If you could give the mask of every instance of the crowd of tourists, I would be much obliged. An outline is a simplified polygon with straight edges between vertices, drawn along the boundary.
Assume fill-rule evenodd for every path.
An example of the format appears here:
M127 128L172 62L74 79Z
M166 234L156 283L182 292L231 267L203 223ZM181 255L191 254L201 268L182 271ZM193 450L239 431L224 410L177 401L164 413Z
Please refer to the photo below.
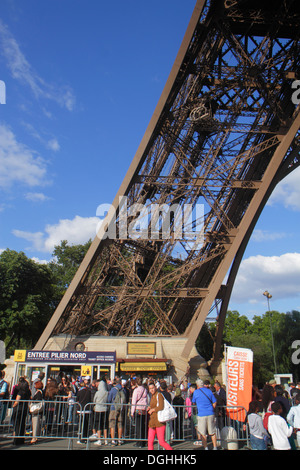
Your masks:
M297 446L300 447L300 383L297 384L291 383L284 386L278 384L273 380L264 386L262 390L255 390L253 394L253 399L249 405L245 426L249 425L250 441L250 445L253 450L266 450L270 448L277 450L295 450Z
M217 450L217 433L226 426L226 387L217 381L212 385L209 380L203 381L199 378L194 384L185 380L178 384L167 384L165 380L135 377L128 379L117 377L111 381L104 376L97 380L91 380L89 376L81 377L60 376L58 380L49 376L44 384L45 376L41 374L31 384L22 376L9 394L4 377L0 378L0 425L4 422L8 405L8 399L5 405L1 405L1 399L9 398L15 445L24 444L29 421L31 428L31 445L36 443L41 433L42 426L46 426L49 437L56 423L61 423L63 432L70 425L81 423L78 444L85 444L92 441L96 446L107 445L115 446L123 444L124 438L134 440L137 448L147 447L152 451L156 436L160 446L167 450L172 450L172 441L192 438L194 445L208 449L208 435L213 449ZM243 428L249 430L251 449L258 450L271 448L282 450L295 449L295 441L300 448L300 383L283 387L270 381L260 390L254 388L252 398ZM177 415L173 421L165 422L159 421L159 412L164 409L165 400L172 405Z
M134 429L135 447L142 448L147 446L149 450L153 449L155 436L163 449L172 450L172 440L184 440L184 424L195 445L203 445L207 448L206 436L207 432L211 435L214 448L217 448L214 422L210 414L216 415L215 405L222 407L226 404L226 392L217 381L212 387L209 381L204 382L200 379L195 383L190 383L186 380L178 384L167 384L165 380L149 378L132 377L128 380L117 377L112 381L104 377L91 381L89 377L76 377L63 376L58 379L48 377L45 386L43 373L31 384L22 376L9 394L12 408L12 422L15 436L13 444L20 445L24 443L29 414L31 427L31 445L36 443L41 433L42 421L46 421L47 433L51 432L54 421L68 425L78 423L79 415L81 420L81 430L79 443L86 443L88 439L96 445L122 445L129 424ZM165 399L172 405L178 417L167 423L159 421L158 414L164 407ZM38 406L43 402L43 408Z

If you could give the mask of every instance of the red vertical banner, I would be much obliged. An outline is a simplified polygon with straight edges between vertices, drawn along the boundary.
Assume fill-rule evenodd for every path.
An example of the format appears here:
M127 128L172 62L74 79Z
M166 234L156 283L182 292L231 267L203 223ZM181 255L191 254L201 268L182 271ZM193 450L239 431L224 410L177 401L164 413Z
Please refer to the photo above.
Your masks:
M231 347L227 347L226 362L227 386L227 407L244 407L247 412L249 404L252 399L253 362L253 352L249 349ZM240 408L235 409L237 410L229 409L230 415L231 417L240 421L244 421L245 417L245 412Z

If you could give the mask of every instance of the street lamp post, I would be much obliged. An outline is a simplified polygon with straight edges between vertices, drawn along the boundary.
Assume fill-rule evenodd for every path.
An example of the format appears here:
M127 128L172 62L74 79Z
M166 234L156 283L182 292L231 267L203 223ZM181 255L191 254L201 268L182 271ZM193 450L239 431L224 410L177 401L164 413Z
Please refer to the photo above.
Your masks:
M270 300L272 297L272 295L267 291L263 292L263 294L267 299L269 315L270 319L270 328L272 344L273 354L274 364L275 374L277 374L277 367L275 353L274 339L273 334L272 321L270 307Z

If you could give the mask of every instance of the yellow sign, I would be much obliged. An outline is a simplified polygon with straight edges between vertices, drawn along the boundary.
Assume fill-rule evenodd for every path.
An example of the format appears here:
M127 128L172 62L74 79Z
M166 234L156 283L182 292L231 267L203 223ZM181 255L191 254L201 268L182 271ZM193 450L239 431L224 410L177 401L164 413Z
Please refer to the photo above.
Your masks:
M165 371L167 370L166 363L164 362L158 362L154 363L150 362L129 362L125 363L121 363L120 366L120 370L123 371Z
M14 361L17 362L25 362L26 360L26 350L15 350L14 355Z
M92 367L88 365L83 365L85 366L81 366L81 376L90 376L91 378L92 372Z
M156 343L154 342L147 342L149 343L143 342L127 342L127 354L130 355L156 355Z

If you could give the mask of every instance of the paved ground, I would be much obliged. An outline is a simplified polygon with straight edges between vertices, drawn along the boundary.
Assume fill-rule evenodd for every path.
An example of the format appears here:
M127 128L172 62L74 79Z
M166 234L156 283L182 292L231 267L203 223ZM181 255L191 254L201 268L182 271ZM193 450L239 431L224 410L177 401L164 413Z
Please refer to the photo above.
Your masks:
M30 438L27 439L24 445L18 446L14 446L11 439L0 439L0 451L5 450L51 450L68 450L69 446L74 450L86 450L87 446L78 444L76 440L72 440L71 444L67 439L40 439L36 445L30 445ZM144 449L137 449L134 445L134 442L126 442L121 446L112 446L108 445L96 446L93 442L89 442L89 450L96 450L109 452L128 451L135 451L140 450L142 453L145 449L147 451L147 447ZM202 446L194 446L192 441L187 441L172 444L173 449L177 451L186 451L193 452L201 450L204 450ZM158 446L156 445L154 450L158 450Z

